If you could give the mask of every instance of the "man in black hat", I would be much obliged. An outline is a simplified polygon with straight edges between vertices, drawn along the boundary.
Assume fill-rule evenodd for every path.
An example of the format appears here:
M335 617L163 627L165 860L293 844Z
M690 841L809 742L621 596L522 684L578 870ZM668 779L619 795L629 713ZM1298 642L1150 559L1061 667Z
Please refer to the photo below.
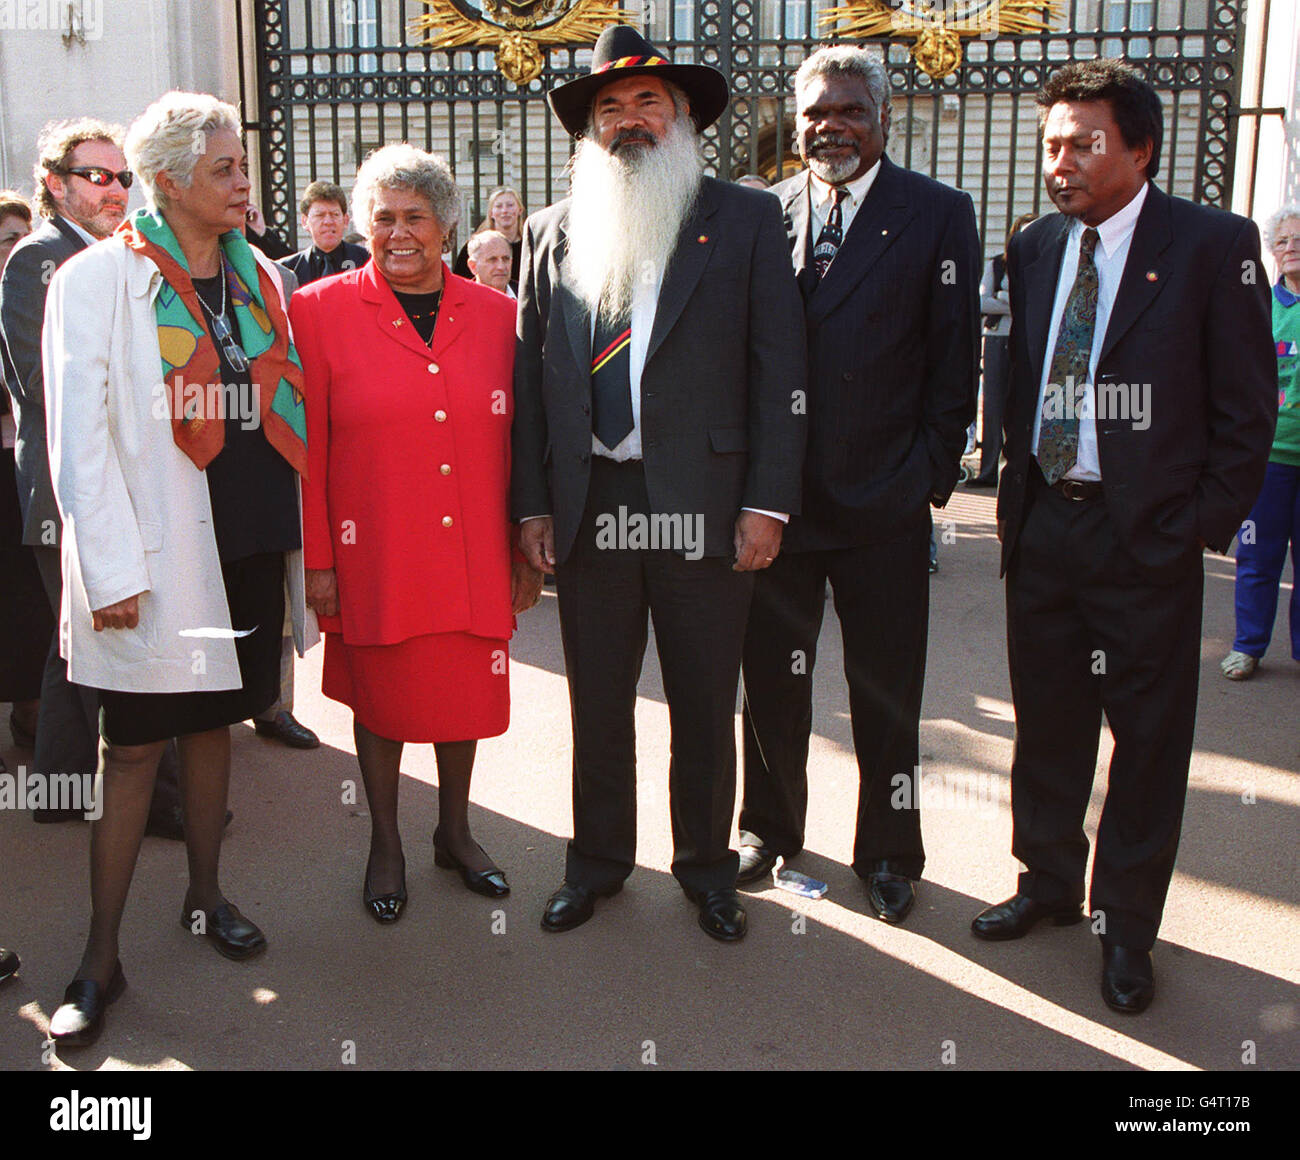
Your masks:
M785 518L798 510L804 439L804 318L775 198L704 177L697 135L724 111L729 95L722 75L704 66L671 64L633 29L607 28L596 45L591 73L550 93L551 108L578 142L570 198L529 218L524 237L515 386L512 511L521 524L521 547L533 565L556 576L574 731L574 838L569 844L564 884L549 900L541 924L548 931L567 931L592 917L595 897L615 895L635 864L636 798L634 708L650 613L673 730L670 783L675 875L709 935L727 942L744 937L747 919L734 889L738 857L728 844L735 785L734 712L741 652L754 575L778 557Z

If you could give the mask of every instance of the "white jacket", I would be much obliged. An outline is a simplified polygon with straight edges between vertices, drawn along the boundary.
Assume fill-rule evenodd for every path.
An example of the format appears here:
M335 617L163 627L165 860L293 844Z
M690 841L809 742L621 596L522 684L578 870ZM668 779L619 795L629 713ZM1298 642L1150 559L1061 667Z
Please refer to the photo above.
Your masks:
M60 267L50 284L42 339L51 471L64 527L60 652L68 660L70 681L83 686L132 692L169 693L234 689L242 684L231 628L205 475L176 445L164 399L154 301L164 281L157 267L114 236L84 250ZM302 551L286 553L286 572L294 640L300 655L320 638L314 614L305 605ZM94 632L91 611L113 604L141 592L137 628ZM257 261L282 285L276 266L253 249Z

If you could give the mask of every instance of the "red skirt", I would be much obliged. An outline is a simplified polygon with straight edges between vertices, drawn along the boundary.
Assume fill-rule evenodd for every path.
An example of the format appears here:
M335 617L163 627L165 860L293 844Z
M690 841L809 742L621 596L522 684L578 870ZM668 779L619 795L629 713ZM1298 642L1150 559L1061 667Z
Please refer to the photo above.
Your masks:
M371 732L383 738L405 742L449 742L479 739L504 734L509 723L508 641L478 637L464 633L428 634L391 645L363 646L347 645L339 633L327 632L322 677L322 694L352 708L358 721Z

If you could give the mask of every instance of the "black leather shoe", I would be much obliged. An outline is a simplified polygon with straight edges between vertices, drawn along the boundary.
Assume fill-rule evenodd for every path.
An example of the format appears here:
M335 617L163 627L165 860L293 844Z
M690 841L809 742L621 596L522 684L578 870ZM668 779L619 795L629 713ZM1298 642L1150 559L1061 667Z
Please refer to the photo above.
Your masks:
M312 731L299 723L289 711L281 710L270 720L254 719L253 724L257 735L273 738L290 747L301 749L314 749L320 745L319 737Z
M771 873L779 855L774 851L762 845L742 844L739 848L739 868L736 879L737 886L746 885L762 880Z
M912 910L915 900L915 892L912 880L896 872L886 859L876 863L865 879L869 904L874 915L882 921L893 924L901 923Z
M1057 906L1040 903L1027 896L1017 893L1006 901L986 908L972 921L971 930L976 937L991 941L1011 940L1023 937L1039 922L1049 918L1057 926L1071 925L1080 921L1084 918L1080 903Z
M63 1002L50 1018L49 1037L60 1047L76 1047L89 1046L97 1040L103 1028L105 1010L123 993L126 983L119 960L107 988L103 989L95 981L79 979L73 981L65 991Z
M1101 992L1106 1005L1113 1010L1127 1014L1138 1014L1146 1010L1154 998L1154 981L1151 957L1148 951L1102 943L1103 966L1101 981Z
M363 903L371 917L381 924L390 924L396 922L400 917L407 899L405 879L405 868L403 859L402 882L397 892L380 895L373 892L370 886L370 877L368 864L363 890Z
M595 898L600 897L609 898L617 894L622 888L621 883L609 889L597 891L579 885L571 884L566 881L547 901L541 921L541 926L544 931L555 933L571 930L589 920L594 914Z
M262 931L242 914L233 904L225 903L205 915L205 935L219 953L230 960L239 961L251 958L266 950L267 941ZM193 931L193 908L187 905L180 916L181 925L188 931Z
M20 967L20 959L16 952L7 948L0 948L0 983L16 974Z
M21 749L34 750L35 746L35 733L28 730L18 721L15 713L11 712L9 720L10 729L15 746Z
M156 837L178 841L185 841L185 834L182 807L177 803L158 809L151 809L147 822L145 832L146 836ZM233 813L227 809L225 817L225 826L229 825L233 818Z
M495 866L485 871L474 871L469 869L448 850L439 843L437 831L433 839L435 865L440 868L460 871L462 879L467 888L476 893L489 898L499 898L507 896L510 892L510 886L503 872Z
M699 909L698 923L703 931L719 941L734 942L742 940L747 932L747 916L735 888L724 888L702 893L682 887L687 896Z

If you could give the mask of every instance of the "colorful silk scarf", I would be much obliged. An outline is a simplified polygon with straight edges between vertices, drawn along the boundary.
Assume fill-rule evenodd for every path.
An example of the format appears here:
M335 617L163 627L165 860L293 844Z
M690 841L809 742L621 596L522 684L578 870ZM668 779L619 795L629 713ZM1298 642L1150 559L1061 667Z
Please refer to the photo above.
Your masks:
M144 208L118 226L128 246L156 264L165 281L154 303L163 376L175 443L202 471L225 446L225 392L219 355L204 322L204 314L181 247L162 214ZM304 377L300 359L289 338L289 324L271 276L259 265L243 235L234 229L220 236L222 267L240 344L252 365L248 376L258 393L259 418L269 443L303 476L307 467Z

